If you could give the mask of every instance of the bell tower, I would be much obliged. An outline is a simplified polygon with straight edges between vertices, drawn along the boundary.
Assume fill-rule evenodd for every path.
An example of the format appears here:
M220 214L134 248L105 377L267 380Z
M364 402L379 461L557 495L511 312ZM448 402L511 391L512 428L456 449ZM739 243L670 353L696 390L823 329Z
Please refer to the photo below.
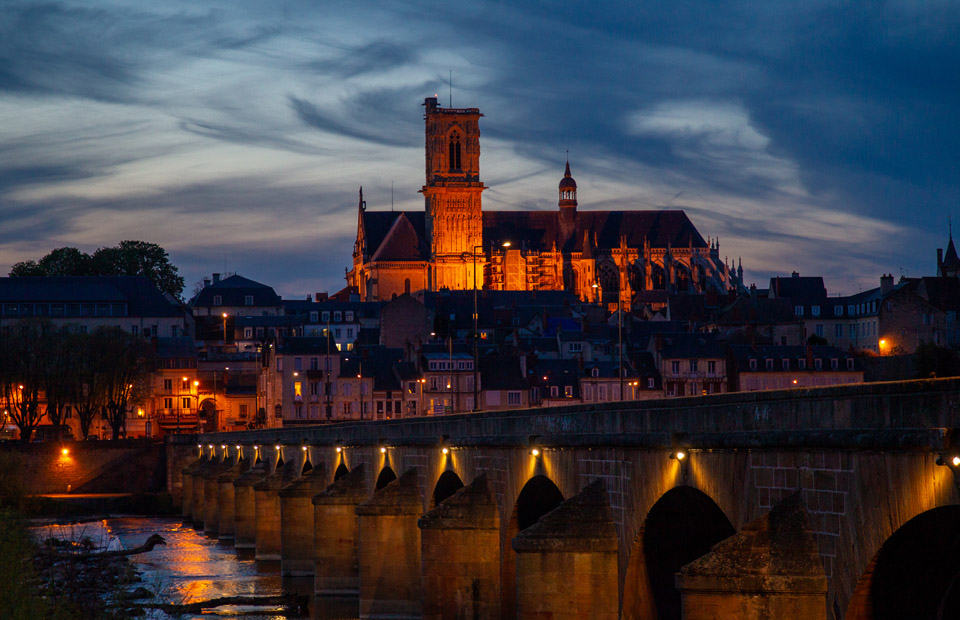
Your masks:
M465 259L468 254L472 255L475 247L482 245L482 222L481 193L485 188L479 178L480 141L479 120L482 115L477 108L440 108L436 97L427 97L425 101L425 145L426 181L421 191L425 200L426 226L434 268L431 288L469 289L473 286L474 261ZM476 262L477 278L482 273L484 257L478 254Z

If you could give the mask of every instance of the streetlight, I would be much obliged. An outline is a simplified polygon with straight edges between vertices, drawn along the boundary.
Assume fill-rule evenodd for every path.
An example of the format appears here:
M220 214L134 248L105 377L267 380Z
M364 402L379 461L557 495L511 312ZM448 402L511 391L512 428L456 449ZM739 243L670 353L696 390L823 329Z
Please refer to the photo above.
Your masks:
M223 325L223 341L224 347L225 347L227 343L226 339L227 333L226 331L227 313L222 313Z
M183 384L190 380L185 375L178 387L177 427L176 435L181 433L180 419L182 406L182 390Z
M483 249L483 244L472 246L473 274L473 300L474 304L473 315L474 328L473 332L474 340L474 345L473 384L474 390L473 412L479 411L479 393L478 370L478 342L479 338L478 323L478 306L477 269L476 260L477 256L476 249ZM501 246L508 249L511 245L511 241L504 241Z

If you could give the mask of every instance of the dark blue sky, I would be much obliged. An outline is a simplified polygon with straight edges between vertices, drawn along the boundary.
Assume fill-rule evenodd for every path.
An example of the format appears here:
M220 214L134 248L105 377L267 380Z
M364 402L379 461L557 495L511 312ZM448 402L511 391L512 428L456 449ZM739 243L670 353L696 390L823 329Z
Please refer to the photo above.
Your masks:
M453 70L453 104L484 111L481 168L485 209L553 209L568 148L582 208L685 208L704 236L720 237L722 255L743 258L748 283L793 271L826 277L830 292L847 294L878 285L880 273L931 275L937 247L946 244L948 216L960 212L960 45L960 13L953 2L626 2L618 4L526 2L412 3L202 1L157 3L101 0L44 3L7 0L0 7L0 268L67 244L89 251L130 238L163 244L191 286L206 274L227 269L272 285L285 297L342 288L355 233L357 188L362 184L370 209L390 209L392 185L396 209L422 209L423 139L420 103L435 92L447 104L449 71Z

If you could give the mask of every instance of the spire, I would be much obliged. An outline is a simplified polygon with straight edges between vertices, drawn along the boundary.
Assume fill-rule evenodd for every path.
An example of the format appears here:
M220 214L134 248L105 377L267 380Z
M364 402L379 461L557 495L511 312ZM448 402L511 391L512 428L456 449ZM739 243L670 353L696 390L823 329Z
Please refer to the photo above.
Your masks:
M364 199L363 198L363 193L362 186L360 186L359 191L359 209L361 212L365 211L366 207L366 203Z

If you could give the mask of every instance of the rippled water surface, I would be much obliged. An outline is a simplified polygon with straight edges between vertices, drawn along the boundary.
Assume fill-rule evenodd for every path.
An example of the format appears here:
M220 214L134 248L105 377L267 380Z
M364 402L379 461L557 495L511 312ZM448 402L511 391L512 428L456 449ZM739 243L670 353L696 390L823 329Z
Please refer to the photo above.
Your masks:
M51 525L34 528L39 539L51 536L72 540L88 537L99 546L111 548L132 548L143 544L150 535L158 532L166 541L166 546L158 546L148 553L131 556L143 578L141 585L158 594L156 602L187 603L225 596L278 595L288 592L312 594L312 578L282 578L279 572L279 562L256 562L252 550L235 550L232 545L220 543L184 524L180 518L153 518L132 517L108 519L74 525ZM358 617L357 599L316 599L312 597L310 615L302 617L318 620L352 620ZM278 615L275 608L224 607L212 612L176 616L177 620L238 617L247 620L272 620L291 616ZM172 617L160 611L146 617L162 620Z

